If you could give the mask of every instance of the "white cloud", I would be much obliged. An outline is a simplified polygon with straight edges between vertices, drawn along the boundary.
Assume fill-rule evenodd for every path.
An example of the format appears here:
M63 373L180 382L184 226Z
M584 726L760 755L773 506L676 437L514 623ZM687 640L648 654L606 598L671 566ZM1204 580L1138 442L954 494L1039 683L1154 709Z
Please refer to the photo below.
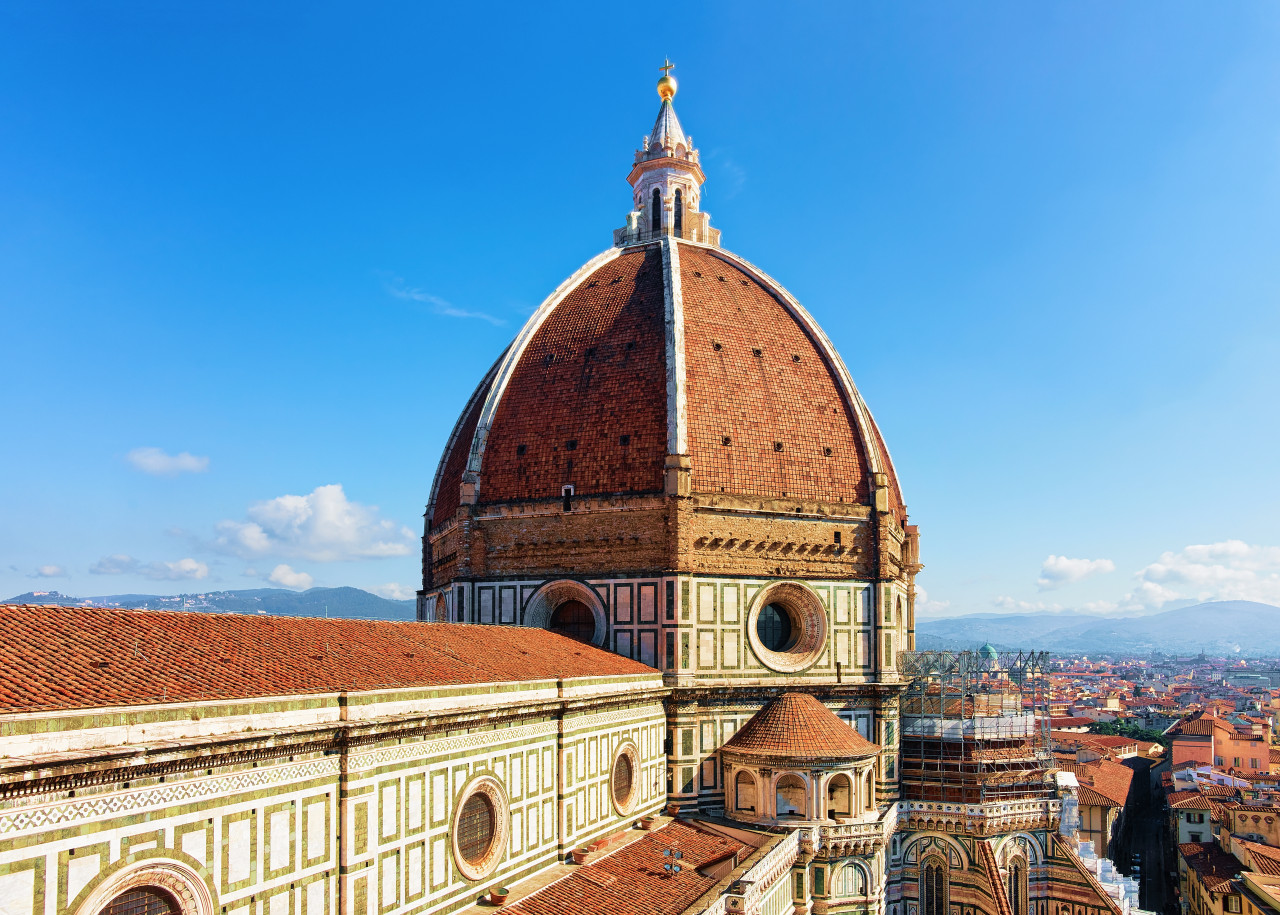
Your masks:
M1043 562L1037 586L1040 590L1052 590L1084 579L1094 575L1113 572L1115 568L1114 562L1108 559L1075 559L1064 556L1051 555Z
M372 587L371 591L379 596L392 600L409 600L416 597L416 591L413 587L401 585L397 583L389 583L383 585Z
M402 278L390 275L386 280L386 288L389 294L399 299L417 302L428 305L434 313L450 317L481 320L497 326L505 325L505 321L487 313L458 307L444 299L417 288L407 286Z
M200 580L208 577L209 569L207 564L189 557L170 562L160 561L145 564L127 554L114 554L102 558L88 569L92 575L113 575L136 574L148 579L158 581Z
M111 575L126 574L134 572L138 569L139 565L138 561L132 557L124 554L115 554L104 557L90 567L89 572L96 575Z
M140 447L128 452L127 459L137 470L156 476L175 476L183 472L198 473L207 472L210 462L208 456L196 456L184 451L176 455L170 455L156 447Z
M377 507L364 505L348 500L341 484L320 486L307 496L286 495L251 505L247 512L248 520L241 522L226 520L217 525L216 548L246 558L275 555L325 562L409 555L415 535L406 527L379 517Z
M927 590L916 583L915 588L915 610L917 617L926 616L938 616L945 615L950 607L950 601L934 601L930 599Z
M1008 596L998 596L994 602L995 606L1002 610L1013 612L1027 613L1034 612L1058 612L1064 609L1063 605L1056 603L1048 603L1041 601L1029 601L1021 600Z
M1218 543L1188 546L1179 551L1166 552L1137 573L1138 583L1127 599L1130 604L1153 610L1175 600L1247 600L1280 605L1280 547L1251 545L1239 540L1229 540Z
M209 568L207 564L189 557L172 562L153 562L146 565L141 571L144 577L153 580L166 580L170 581L185 580L198 580L206 578L209 572Z
M32 573L27 576L31 578L53 578L66 577L67 573L65 569L59 565L47 564L39 567Z
M304 572L296 571L286 564L278 564L268 576L269 581L290 589L305 590L312 586L314 580L312 576Z

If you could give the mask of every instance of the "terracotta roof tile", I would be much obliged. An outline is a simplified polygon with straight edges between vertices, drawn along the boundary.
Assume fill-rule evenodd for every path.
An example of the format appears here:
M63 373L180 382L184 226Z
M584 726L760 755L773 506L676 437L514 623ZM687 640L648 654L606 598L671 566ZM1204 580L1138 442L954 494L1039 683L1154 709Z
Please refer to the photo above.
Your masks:
M1178 851L1189 867L1196 872L1205 888L1211 892L1223 892L1229 890L1230 882L1242 869L1235 857L1221 850L1215 843L1180 843L1178 847Z
M689 443L694 490L863 503L868 500L868 460L856 422L830 367L803 328L767 289L729 262L704 249L683 244L679 246L685 325Z
M753 849L722 836L709 835L680 822L673 823L620 849L612 854L575 869L567 876L502 910L510 915L562 915L569 912L579 915L677 915L718 882L717 876L705 876L698 870L735 853L743 857ZM664 872L662 852L668 848L682 852L680 873L673 875Z
M758 712L724 745L723 749L749 755L813 759L841 759L871 756L879 751L879 747L864 738L852 727L832 712L816 698L806 693L787 692L772 701Z
M657 673L645 665L544 630L525 628L95 608L0 605L0 713L56 708L84 708L284 695Z
M485 448L479 499L483 503L558 498L565 484L574 484L576 495L662 491L667 442L665 303L661 251L657 245L623 254L601 266L573 290L550 313L524 349L497 408Z

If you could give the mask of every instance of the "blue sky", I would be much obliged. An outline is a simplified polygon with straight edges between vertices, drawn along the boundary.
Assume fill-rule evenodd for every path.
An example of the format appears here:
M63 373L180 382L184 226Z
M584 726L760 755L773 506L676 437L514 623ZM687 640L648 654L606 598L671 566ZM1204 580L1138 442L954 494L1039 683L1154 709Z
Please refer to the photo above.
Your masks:
M764 267L806 304L834 340L887 437L922 539L925 614L1030 609L1141 613L1208 596L1280 601L1280 54L1280 8L1272 3L1023 3L689 4L644 14L623 6L358 4L31 4L0 6L0 316L6 359L0 399L6 442L0 454L0 598L37 588L80 595L346 583L406 597L418 584L417 534L438 456L455 417L480 375L541 299L609 241L631 203L624 175L657 110L656 67L669 54L682 87L675 104L707 167L704 203L726 246Z

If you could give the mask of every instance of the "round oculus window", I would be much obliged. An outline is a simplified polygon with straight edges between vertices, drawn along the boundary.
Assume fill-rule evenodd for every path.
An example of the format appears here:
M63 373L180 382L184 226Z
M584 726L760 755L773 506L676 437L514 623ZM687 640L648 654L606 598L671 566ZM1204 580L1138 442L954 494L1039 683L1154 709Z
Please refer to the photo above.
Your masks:
M592 643L595 635L596 624L594 614L586 604L577 600L570 599L558 605L552 614L548 628L552 631L581 642Z
M786 652L794 646L797 627L792 624L791 616L785 607L775 602L765 606L759 613L756 624L757 634L763 646L772 652Z
M610 774L610 791L615 809L621 814L627 814L634 808L638 799L639 762L638 753L634 744L628 741L618 749Z
M747 637L756 656L767 667L775 671L789 673L805 670L817 661L825 647L828 627L825 607L815 592L799 582L776 582L759 593L748 612Z
M473 881L485 878L496 868L505 850L509 828L509 805L502 785L491 776L485 775L474 780L464 789L453 817L451 840L455 864L464 877Z
M492 847L495 827L495 813L492 802L486 795L479 793L470 796L465 802L459 819L458 830L458 846L460 855L471 865L478 865L482 863Z

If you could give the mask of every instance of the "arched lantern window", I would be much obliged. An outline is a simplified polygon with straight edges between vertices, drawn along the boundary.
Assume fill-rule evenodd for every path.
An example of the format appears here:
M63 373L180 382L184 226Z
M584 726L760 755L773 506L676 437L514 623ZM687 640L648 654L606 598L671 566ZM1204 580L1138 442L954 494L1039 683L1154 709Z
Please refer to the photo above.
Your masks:
M949 865L945 858L938 855L929 855L920 864L920 915L948 915L948 905Z
M674 197L674 234L678 237L683 237L683 198L681 189L676 189Z
M662 225L662 204L661 193L659 189L655 188L652 194L650 226L654 235L660 234Z

